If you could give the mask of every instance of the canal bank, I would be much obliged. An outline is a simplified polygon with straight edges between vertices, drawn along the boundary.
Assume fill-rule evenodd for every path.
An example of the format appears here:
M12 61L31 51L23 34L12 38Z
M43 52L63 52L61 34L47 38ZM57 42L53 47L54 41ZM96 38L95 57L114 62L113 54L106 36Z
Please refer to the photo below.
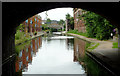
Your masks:
M37 35L33 35L30 39L20 43L16 44L16 46L19 45L24 44L26 42L31 40L35 38L43 35L45 33L43 32L38 32Z
M98 63L104 67L106 69L113 74L113 75L118 76L120 75L119 70L120 70L119 65L120 64L119 57L119 53L120 53L118 49L113 49L112 46L112 42L108 41L102 41L95 39L85 37L80 35L69 33L67 34L70 35L75 36L84 40L87 41L97 44L98 42L99 44L100 45L93 50L91 50L87 49L87 52L86 52L88 56L89 56L93 59Z
M19 48L20 52L17 57L16 66L17 74L19 73L19 69L22 68L24 70L20 72L20 73L24 75L29 74L78 74L86 76L112 76L105 69L100 66L93 60L88 56L85 53L85 49L88 42L85 41L79 38L71 36L65 35L53 35L49 37L47 36L41 36L36 38L32 40L31 41L29 46L25 45L25 48ZM41 43L39 49L39 42ZM23 63L24 64L19 64L19 63ZM25 68L24 66L25 64Z

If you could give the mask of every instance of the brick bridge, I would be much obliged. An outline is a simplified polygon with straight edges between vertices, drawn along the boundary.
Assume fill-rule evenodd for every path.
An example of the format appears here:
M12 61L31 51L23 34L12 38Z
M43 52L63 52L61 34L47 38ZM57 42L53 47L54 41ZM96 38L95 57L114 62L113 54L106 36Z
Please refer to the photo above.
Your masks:
M41 3L37 2L36 4L36 2L32 3L31 2L29 3L2 3L2 63L7 59L11 58L14 53L15 53L15 48L14 50L15 44L15 37L16 27L22 22L36 14L37 14L44 11L56 8L65 7L80 8L90 11L94 12L104 17L112 23L110 24L116 25L114 26L118 27L119 31L119 36L120 34L120 30L119 15L120 13L118 12L120 7L119 3L114 3L116 2L112 3L88 3L80 2L82 3L76 2L54 2L46 3L48 2ZM13 67L11 64L6 67L9 67L5 70L10 70L8 69L13 68ZM10 72L11 75L13 76L14 74L14 72ZM120 46L120 36L119 38L119 48Z

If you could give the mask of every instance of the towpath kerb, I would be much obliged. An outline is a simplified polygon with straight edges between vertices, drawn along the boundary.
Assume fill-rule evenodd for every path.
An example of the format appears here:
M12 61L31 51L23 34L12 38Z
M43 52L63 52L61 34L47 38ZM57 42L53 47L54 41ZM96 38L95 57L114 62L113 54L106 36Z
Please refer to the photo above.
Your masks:
M120 63L120 59L119 61L120 56L119 53L120 55L120 50L118 49L113 49L112 46L113 46L112 43L114 42L108 41L102 41L95 39L89 38L79 35L71 33L67 33L70 35L75 36L84 40L94 43L99 43L99 46L98 47L91 51L87 50L87 54L88 52L91 56L92 54L92 57L99 59L97 60L99 61L105 65L105 69L107 66L107 70L111 72L112 74L116 76L120 75L119 70L120 72L120 66L119 68Z

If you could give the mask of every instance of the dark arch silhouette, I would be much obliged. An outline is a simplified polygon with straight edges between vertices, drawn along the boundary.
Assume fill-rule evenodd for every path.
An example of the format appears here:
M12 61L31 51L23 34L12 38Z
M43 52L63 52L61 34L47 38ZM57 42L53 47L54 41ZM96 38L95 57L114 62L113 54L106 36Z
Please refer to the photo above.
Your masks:
M120 29L119 18L119 3L114 2L114 3L97 3L93 2L95 3L88 2L90 3L82 2L48 2L50 3L44 2L39 3L35 2L32 2L34 3L30 2L29 3L23 2L25 3L2 3L2 40L3 38L2 43L2 57L3 61L8 58L12 55L13 55L15 51L14 49L15 43L14 45L15 36L16 28L15 30L16 26L17 26L22 22L30 17L32 17L34 15L44 11L56 8L67 7L77 8L81 8L86 10L94 12L104 17L112 23L110 24L112 24Z

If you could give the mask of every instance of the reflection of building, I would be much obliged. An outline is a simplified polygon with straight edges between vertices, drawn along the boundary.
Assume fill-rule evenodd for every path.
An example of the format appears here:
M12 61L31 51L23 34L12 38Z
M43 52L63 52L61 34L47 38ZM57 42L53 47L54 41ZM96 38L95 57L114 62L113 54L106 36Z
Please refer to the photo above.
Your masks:
M73 50L74 46L73 48L74 41L73 37L72 39L67 38L69 39L66 39L67 47L68 51L69 49Z
M75 38L74 41L74 61L78 61L78 57L80 59L84 58L85 54L85 43L86 45L85 41Z
M32 40L31 44L29 46L25 46L25 47L23 50L22 47L18 56L17 55L16 65L15 63L16 68L16 72L23 71L27 71L28 67L28 64L29 62L31 65L32 61L33 54L34 56L39 48L40 46L41 48L42 42L42 38L40 37L37 38Z
M84 21L81 15L85 13L84 12L82 9L78 8L74 8L74 30L78 30L80 32L85 32L85 28Z

